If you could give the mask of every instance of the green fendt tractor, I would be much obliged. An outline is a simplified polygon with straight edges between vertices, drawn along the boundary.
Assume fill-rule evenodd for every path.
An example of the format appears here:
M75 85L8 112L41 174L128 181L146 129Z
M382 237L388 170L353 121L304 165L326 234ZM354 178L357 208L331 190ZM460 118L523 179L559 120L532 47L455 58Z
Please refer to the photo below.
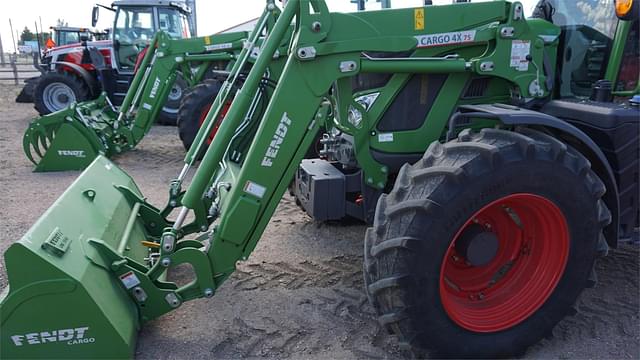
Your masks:
M100 155L23 237L8 249L4 256L10 285L1 298L1 357L132 357L137 331L143 323L180 307L185 301L214 295L240 262L252 253L282 196L295 177L294 190L303 206L319 220L350 216L374 222L365 234L364 274L367 292L381 324L409 350L456 357L491 357L516 355L546 335L569 312L583 289L594 284L593 261L638 227L638 1L582 1L580 8L563 1L541 0L534 19L525 19L521 2L496 1L353 13L331 13L323 0L289 0L267 35L247 77L239 78L248 67L247 55L266 27L267 15L277 7L271 0L216 98L185 159L185 166L169 187L168 205L162 211L147 202L131 177ZM167 271L183 263L193 266L193 280L181 287L166 279ZM232 98L231 105L197 170L192 167L214 124ZM322 130L323 159L302 159ZM271 70L285 56L278 50L283 40L289 42L285 65L280 72ZM293 21L294 36L286 36Z
M23 148L26 155L36 166L35 171L83 170L100 154L108 157L133 149L148 132L160 114L179 76L189 89L205 81L209 84L220 84L224 81L225 71L235 59L248 36L247 32L240 32L186 39L173 39L161 30L153 38L141 61L121 106L116 108L105 91L97 99L78 103L72 103L69 107L34 120L26 130L23 139ZM91 47L90 52L103 78L107 78L111 68L102 66L101 55Z

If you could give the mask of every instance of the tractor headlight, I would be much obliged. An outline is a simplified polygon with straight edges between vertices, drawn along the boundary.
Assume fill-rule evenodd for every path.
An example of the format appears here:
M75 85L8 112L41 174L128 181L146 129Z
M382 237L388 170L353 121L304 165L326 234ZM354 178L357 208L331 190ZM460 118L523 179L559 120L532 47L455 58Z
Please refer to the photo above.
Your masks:
M356 98L355 99L356 102L363 106L364 109L368 111L369 109L373 104L381 93L377 92L365 95L360 96Z
M355 127L358 128L360 127L363 117L363 116L360 110L355 107L351 105L350 104L348 111L348 122Z

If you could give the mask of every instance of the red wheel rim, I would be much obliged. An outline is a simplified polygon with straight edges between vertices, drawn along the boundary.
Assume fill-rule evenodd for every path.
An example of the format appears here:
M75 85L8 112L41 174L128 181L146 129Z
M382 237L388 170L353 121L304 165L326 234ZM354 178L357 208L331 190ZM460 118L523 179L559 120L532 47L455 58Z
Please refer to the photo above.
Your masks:
M495 332L510 328L525 320L539 309L547 300L557 285L565 269L569 251L569 234L566 220L560 209L551 201L543 197L531 194L513 194L490 203L473 215L460 229L445 254L440 273L440 297L445 310L450 318L461 327L474 332ZM497 238L498 249L490 261L479 266L472 266L455 246L466 229L480 225Z
M219 119L214 125L206 141L207 145L211 144L220 126L222 121L226 115L231 105L231 102L227 102L222 109L220 114ZM198 122L200 128L205 120L211 108L211 104L204 107L201 111Z

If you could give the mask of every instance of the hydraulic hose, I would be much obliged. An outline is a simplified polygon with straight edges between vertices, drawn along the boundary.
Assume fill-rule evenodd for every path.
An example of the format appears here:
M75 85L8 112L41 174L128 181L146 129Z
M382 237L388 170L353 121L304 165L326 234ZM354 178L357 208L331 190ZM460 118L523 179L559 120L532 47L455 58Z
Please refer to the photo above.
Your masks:
M290 0L277 21L272 31L268 36L261 54L257 59L244 85L236 94L232 104L214 139L195 174L191 184L184 195L182 203L186 207L191 209L195 208L202 197L218 165L222 160L227 147L237 127L244 118L253 98L272 59L300 6L300 0Z

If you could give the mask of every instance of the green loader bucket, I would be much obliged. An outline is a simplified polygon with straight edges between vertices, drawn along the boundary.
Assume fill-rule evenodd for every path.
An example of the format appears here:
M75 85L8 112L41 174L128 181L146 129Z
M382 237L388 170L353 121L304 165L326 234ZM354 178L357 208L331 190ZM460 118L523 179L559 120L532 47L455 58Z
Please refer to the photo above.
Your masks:
M72 105L68 108L39 118L33 121L25 132L23 139L23 149L28 159L36 165L35 172L78 170L85 169L100 154L107 155L111 150L113 126L117 113L111 109L104 95L95 100ZM123 139L121 147L126 147L127 139Z
M151 247L143 241L154 237L140 220L140 192L130 177L104 157L98 156L95 160L23 237L6 251L5 259L9 285L0 296L0 325L1 331L0 358L129 358L133 356L137 334L142 318L132 295L127 290L136 285L137 277L133 274L114 276L114 265L109 258L104 256L104 248L143 264L150 257Z

